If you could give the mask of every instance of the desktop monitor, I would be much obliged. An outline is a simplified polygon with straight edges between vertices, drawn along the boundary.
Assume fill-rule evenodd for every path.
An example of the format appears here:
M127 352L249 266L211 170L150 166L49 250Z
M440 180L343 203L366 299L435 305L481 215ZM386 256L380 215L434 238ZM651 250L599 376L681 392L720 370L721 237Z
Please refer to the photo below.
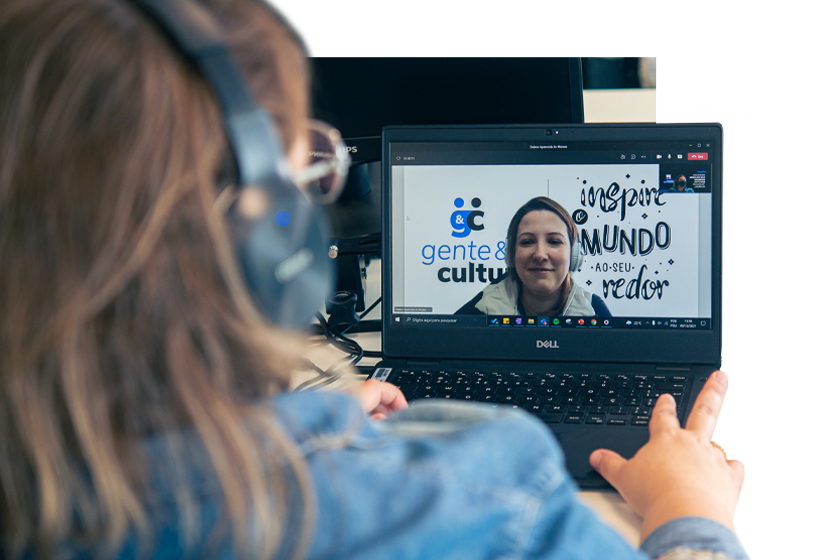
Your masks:
M381 128L388 125L573 123L584 123L582 95L582 58L312 58L313 115L327 121L340 130L355 162L361 163L381 160Z

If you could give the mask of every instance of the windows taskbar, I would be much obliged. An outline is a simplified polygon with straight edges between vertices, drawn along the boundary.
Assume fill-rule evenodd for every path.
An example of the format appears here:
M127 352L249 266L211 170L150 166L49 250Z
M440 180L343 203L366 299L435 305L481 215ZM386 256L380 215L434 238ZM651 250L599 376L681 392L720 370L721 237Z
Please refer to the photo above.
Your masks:
M501 328L534 328L637 329L662 329L685 330L692 329L709 330L713 328L710 318L671 318L649 317L574 317L491 315L452 315L416 314L393 314L393 323L406 326L485 326Z

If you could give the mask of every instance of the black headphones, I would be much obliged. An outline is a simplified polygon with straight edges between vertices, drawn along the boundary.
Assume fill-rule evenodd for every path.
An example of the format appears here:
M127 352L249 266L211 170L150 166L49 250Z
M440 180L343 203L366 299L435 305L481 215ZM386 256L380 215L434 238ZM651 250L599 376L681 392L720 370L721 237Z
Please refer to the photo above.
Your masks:
M270 116L258 105L229 55L222 30L208 10L192 0L131 0L164 32L178 51L200 71L214 92L221 107L227 136L238 168L238 195L228 211L227 219L233 243L251 294L264 315L273 323L292 328L306 325L334 289L334 269L326 251L331 236L325 212L309 201L291 180L282 144Z

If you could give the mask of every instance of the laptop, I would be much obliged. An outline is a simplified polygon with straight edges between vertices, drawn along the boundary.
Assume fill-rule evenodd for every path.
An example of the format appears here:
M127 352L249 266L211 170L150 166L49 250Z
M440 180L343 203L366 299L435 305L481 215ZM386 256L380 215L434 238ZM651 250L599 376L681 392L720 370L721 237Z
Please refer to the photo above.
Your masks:
M569 471L582 488L610 487L588 464L588 455L601 446L631 457L648 439L648 418L659 394L673 394L683 424L703 383L721 364L721 260L722 128L719 124L591 124L587 125L394 126L383 129L382 180L382 358L370 376L399 386L410 401L434 398L520 408L540 417L560 441Z

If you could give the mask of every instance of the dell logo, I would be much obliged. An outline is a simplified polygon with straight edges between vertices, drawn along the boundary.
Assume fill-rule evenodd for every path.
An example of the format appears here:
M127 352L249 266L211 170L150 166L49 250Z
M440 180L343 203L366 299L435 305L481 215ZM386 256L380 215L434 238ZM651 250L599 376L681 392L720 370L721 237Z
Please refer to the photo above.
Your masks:
M557 341L553 340L554 341L546 341L538 340L537 343L537 348L549 348L558 349L559 345Z

